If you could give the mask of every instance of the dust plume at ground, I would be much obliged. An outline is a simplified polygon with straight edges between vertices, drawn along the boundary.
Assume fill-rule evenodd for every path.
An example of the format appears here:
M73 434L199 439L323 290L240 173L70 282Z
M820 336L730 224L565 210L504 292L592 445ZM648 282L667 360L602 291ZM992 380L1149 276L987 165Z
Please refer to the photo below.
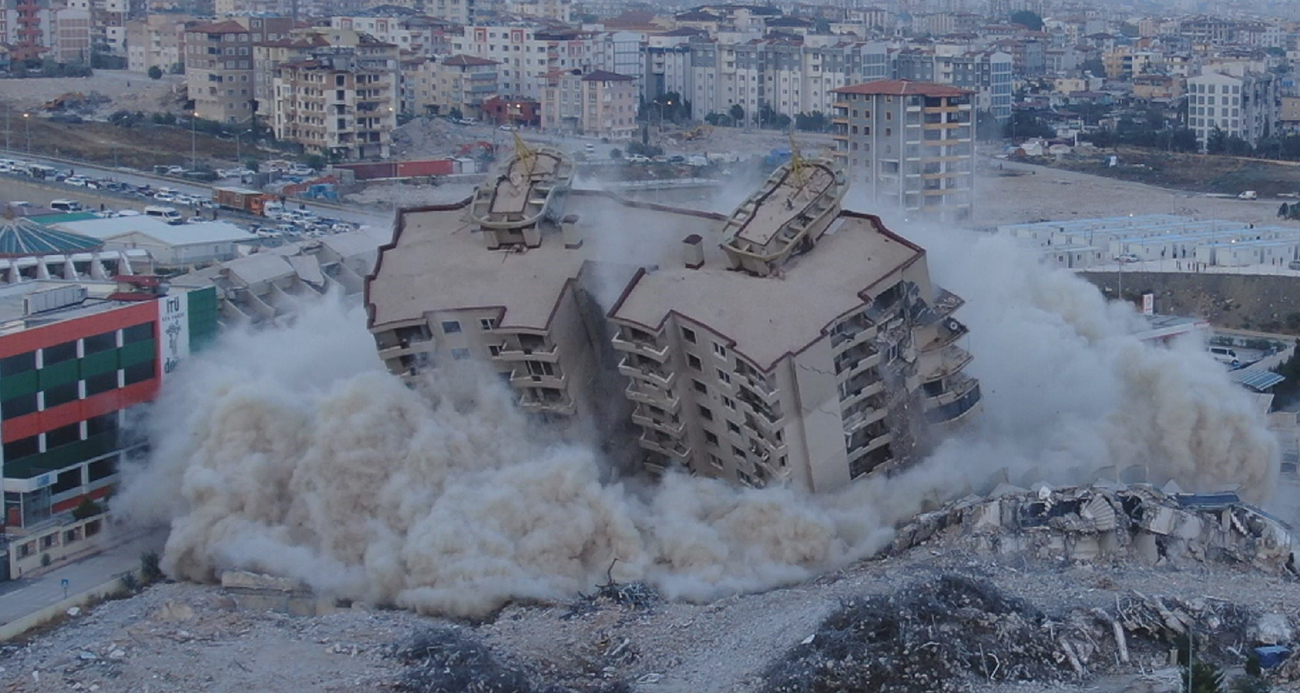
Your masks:
M958 244L932 238L932 276L969 300L959 316L971 326L972 373L982 379L986 407L978 423L905 475L862 481L843 493L810 498L792 489L741 490L724 483L670 473L658 486L601 483L606 465L592 445L562 442L528 422L496 375L468 365L432 375L414 391L383 370L361 313L330 299L306 310L291 328L232 333L170 378L149 422L153 451L146 464L129 470L113 510L132 521L171 523L163 567L172 576L208 581L227 568L243 568L300 578L324 594L453 615L480 616L513 599L560 600L604 582L611 562L615 581L647 580L670 598L700 600L787 584L871 555L888 544L894 524L913 515L927 501L987 486L992 480L1070 482L1136 466L1190 488L1212 489L1230 482L1257 498L1268 488L1277 451L1261 415L1197 344L1152 349L1127 336L1135 319L1130 309L1105 303L1092 287L1072 276L1039 268L996 239L971 237Z

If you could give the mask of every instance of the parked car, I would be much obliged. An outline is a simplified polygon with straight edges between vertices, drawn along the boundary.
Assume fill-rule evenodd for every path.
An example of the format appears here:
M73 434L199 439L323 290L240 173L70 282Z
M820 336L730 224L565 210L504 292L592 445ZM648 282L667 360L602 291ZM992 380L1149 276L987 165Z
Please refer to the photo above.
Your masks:
M185 172L184 168L180 166L169 166L166 170L166 175L172 175L176 176L181 175Z
M63 182L69 185L80 187L87 187L89 181L86 177L78 175L74 175L66 178Z
M650 163L651 161L650 157L638 154L633 154L626 157L626 160L631 163Z
M1293 260L1288 263L1288 268L1292 270L1300 270L1300 260Z
M1117 262L1126 264L1131 263L1136 263L1141 261L1137 255L1132 253L1124 253L1115 258Z

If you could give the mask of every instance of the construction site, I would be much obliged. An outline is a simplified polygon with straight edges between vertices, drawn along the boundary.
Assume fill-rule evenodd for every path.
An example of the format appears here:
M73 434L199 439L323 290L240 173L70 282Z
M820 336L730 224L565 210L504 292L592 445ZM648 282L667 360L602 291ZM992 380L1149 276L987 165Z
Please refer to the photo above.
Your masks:
M794 151L724 213L678 208L584 188L569 149L516 139L513 153L459 202L405 206L374 260L361 307L330 295L303 304L278 328L232 330L170 377L146 423L151 449L111 501L115 532L165 527L166 546L94 599L52 612L45 623L0 645L0 682L6 691L375 690L580 693L920 691L1175 693L1190 674L1300 691L1300 658L1293 658L1300 599L1291 527L1300 515L1300 480L1281 466L1280 437L1252 395L1194 341L1144 341L1132 308L1108 302L1095 287L1004 237L916 224L892 228L869 210L856 211L846 178L828 160Z

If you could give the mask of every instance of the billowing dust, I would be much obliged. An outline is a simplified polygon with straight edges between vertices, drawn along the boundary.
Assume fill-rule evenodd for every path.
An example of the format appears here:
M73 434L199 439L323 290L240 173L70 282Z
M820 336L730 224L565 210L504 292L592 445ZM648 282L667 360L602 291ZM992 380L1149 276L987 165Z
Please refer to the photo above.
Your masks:
M615 580L648 580L672 598L704 600L798 581L873 554L890 542L893 526L937 499L984 489L999 481L1068 483L1121 474L1141 466L1152 480L1174 479L1186 489L1216 490L1230 484L1257 501L1270 486L1278 452L1263 415L1196 342L1151 348L1131 336L1137 320L1129 307L1106 303L1095 289L1067 273L1042 269L1001 239L962 235L960 244L916 230L931 249L932 276L969 301L957 315L972 327L965 347L977 355L968 372L982 379L983 410L974 423L908 472L889 479L863 479L844 492L813 497L785 488L754 490L674 473L655 485L638 480L612 483L596 445L565 443L527 421L497 377L470 365L432 376L414 391L383 370L360 310L329 299L305 310L292 327L226 334L217 346L192 359L167 384L150 417L152 453L146 464L129 469L114 510L134 522L172 524L162 566L173 577L210 581L223 569L242 568L300 578L324 594L453 615L482 615L513 599L562 600L603 581L612 562Z

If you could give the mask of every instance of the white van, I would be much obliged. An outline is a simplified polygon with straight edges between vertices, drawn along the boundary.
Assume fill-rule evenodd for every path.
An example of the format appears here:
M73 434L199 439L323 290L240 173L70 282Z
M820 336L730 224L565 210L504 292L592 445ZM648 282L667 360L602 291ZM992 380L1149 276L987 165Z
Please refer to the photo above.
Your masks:
M1210 346L1209 351L1215 360L1236 367L1241 365L1240 361L1235 351L1230 348L1224 347Z
M172 207L154 206L147 206L144 211L145 216L158 218L170 224L180 224L184 222L183 218L176 209Z
M54 200L49 203L49 208L56 211L69 213L81 211L82 207L78 202L70 200L58 199L60 200Z

